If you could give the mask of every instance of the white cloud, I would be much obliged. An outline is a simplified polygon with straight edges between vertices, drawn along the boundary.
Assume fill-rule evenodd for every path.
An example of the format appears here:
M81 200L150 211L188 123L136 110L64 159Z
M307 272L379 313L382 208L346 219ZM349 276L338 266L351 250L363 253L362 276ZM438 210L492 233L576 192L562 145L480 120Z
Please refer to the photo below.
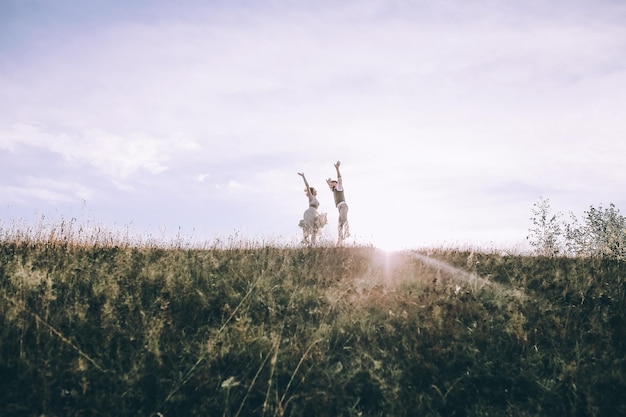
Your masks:
M1 192L0 194L4 204L18 203L23 204L28 202L32 199L43 202L55 205L61 203L67 203L81 201L85 201L91 199L95 193L93 189L76 182L72 182L60 181L55 179L27 176L22 179L20 186L4 186L0 188Z
M74 134L59 133L57 134L46 131L41 127L29 124L17 123L8 130L0 132L0 145L12 152L17 152L20 145L25 147L42 148L54 153L61 155L69 162L76 165L91 165L99 171L117 179L123 179L140 170L153 174L161 173L169 168L167 163L173 155L183 152L198 150L199 145L191 140L175 136L168 138L157 138L141 134L131 134L124 136L109 133L100 129L91 129Z

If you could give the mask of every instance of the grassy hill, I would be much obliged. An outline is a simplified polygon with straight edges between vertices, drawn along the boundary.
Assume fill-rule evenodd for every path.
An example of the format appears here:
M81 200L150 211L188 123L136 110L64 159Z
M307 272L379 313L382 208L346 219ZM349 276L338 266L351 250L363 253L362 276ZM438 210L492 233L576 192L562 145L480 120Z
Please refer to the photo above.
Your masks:
M531 416L626 416L626 319L626 264L598 259L542 258L448 249L388 254L370 247L291 248L268 245L244 245L198 249L152 245L80 244L59 240L4 239L0 249L0 416Z

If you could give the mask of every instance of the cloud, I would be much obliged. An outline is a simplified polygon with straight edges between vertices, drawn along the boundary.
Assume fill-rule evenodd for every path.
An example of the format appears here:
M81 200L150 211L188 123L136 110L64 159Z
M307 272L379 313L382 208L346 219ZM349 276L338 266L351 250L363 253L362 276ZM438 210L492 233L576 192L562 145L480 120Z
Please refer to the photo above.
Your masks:
M101 172L116 179L123 179L139 171L144 171L154 175L170 169L167 163L174 154L196 150L200 147L195 141L176 136L164 138L159 138L142 134L130 134L126 136L113 134L100 129L90 129L73 134L61 133L52 133L39 126L21 123L16 123L8 130L0 131L0 147L13 152L18 152L24 148L43 148L53 153L61 155L70 163L76 165L89 165Z
M199 9L195 19L166 19L109 23L79 37L70 37L51 55L44 54L36 73L31 72L23 91L45 92L43 105L31 106L35 119L45 123L62 118L77 124L83 135L104 136L117 148L133 139L136 145L133 160L108 149L116 163L99 168L121 177L141 169L151 172L161 172L169 167L155 137L166 137L173 132L188 132L208 149L204 155L209 162L245 159L247 155L260 155L283 151L300 151L303 142L316 143L306 151L320 157L328 146L357 147L356 140L375 145L384 136L387 145L409 146L418 134L430 133L436 142L459 133L459 125L469 134L499 116L506 123L537 117L544 111L537 101L554 101L545 91L560 83L596 73L598 62L608 68L620 60L614 53L619 48L620 28L613 26L598 28L578 25L580 18L566 13L557 24L541 14L555 11L506 3L480 2L470 7L457 2L423 3L408 8L408 3L373 1L365 3L353 2L331 7L331 2L315 12L304 4L293 4L278 13L271 7L259 7L251 14L240 8ZM150 132L134 139L111 132ZM210 25L203 20L210 13Z
M27 176L22 179L20 186L4 186L0 187L3 203L19 203L21 204L26 203L33 199L54 205L62 203L66 203L89 200L94 194L94 189L75 182L60 181L55 179Z

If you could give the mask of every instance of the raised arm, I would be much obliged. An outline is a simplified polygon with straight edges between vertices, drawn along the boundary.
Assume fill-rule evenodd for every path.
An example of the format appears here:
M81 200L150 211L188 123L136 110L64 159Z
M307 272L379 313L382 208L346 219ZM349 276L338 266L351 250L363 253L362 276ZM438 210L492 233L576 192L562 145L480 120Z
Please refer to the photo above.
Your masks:
M337 177L337 181L339 185L342 185L342 178L339 167L340 165L340 161L337 161L334 165L336 169Z
M310 199L312 195L311 194L310 187L306 178L304 174L305 173L298 173L303 179L306 189L307 196L310 198L308 199Z

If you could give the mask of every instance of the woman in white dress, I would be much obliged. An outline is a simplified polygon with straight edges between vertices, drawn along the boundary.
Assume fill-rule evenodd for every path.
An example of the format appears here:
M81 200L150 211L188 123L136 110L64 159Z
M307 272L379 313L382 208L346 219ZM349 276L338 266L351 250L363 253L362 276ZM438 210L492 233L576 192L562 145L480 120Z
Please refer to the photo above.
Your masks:
M315 244L317 237L321 230L327 223L327 213L318 213L319 203L317 199L317 192L315 188L309 186L304 173L298 173L303 179L305 186L305 191L309 204L309 206L303 215L303 219L299 221L299 225L303 230L303 243L308 244Z

